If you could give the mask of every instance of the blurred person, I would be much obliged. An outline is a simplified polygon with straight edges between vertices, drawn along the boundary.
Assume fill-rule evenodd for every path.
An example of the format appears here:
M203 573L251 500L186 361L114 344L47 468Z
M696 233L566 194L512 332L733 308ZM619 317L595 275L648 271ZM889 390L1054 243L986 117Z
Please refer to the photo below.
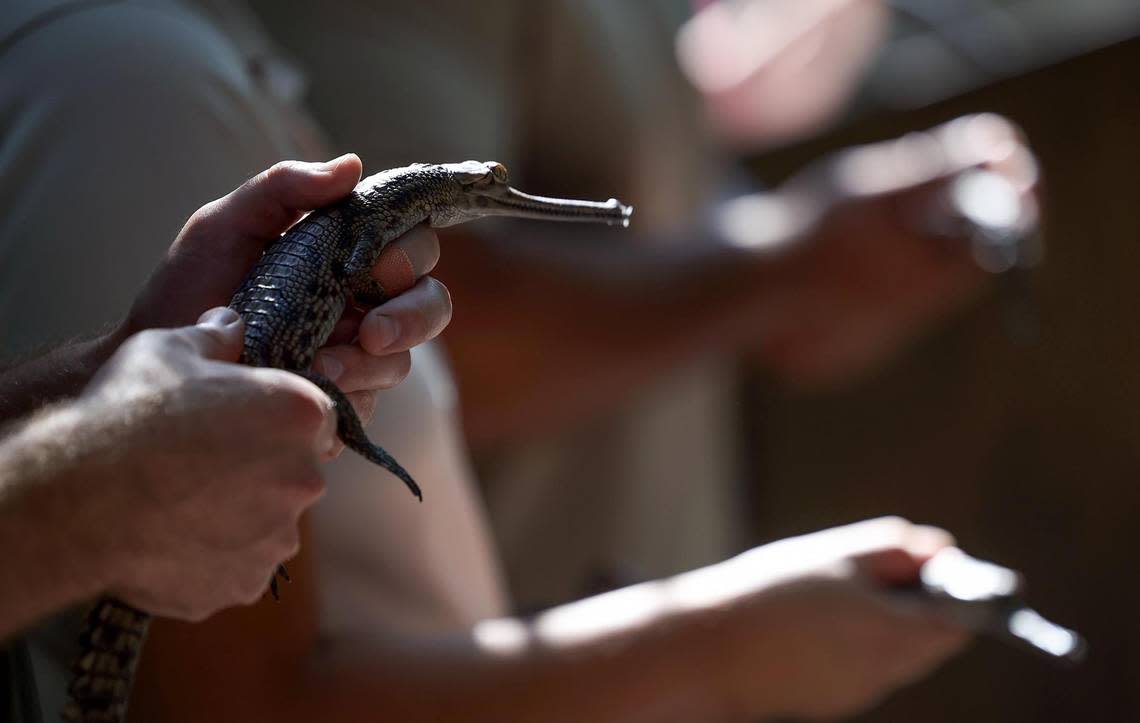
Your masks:
M449 330L448 344L462 395L465 433L476 454L493 524L516 601L526 610L579 597L596 580L641 580L709 563L743 547L748 537L738 502L743 472L737 465L735 360L741 351L757 351L778 378L803 386L839 384L867 373L980 293L986 281L967 248L927 230L923 216L937 213L938 194L964 171L988 164L1014 180L1033 216L1034 162L1014 127L988 115L889 143L822 163L781 188L716 211L733 165L707 122L706 97L694 89L674 58L677 46L692 55L719 47L697 24L675 36L690 15L682 2L618 4L601 1L366 3L253 2L273 35L310 71L311 105L336 143L357 148L381 167L422 159L492 156L506 163L518 185L536 192L584 197L619 195L637 209L630 231L612 232L519 224L448 229L441 272L455 295L472 300ZM790 28L769 27L770 43L782 50L740 77L732 88L765 88L773 65L796 68L797 78L841 76L864 62L883 23L881 2L740 2L725 4L769 19L794 18ZM783 137L794 119L769 127L783 96L746 106L761 118L747 127L757 144ZM794 113L798 123L819 124L840 105L843 84L819 80L814 111ZM316 537L351 535L334 515L318 515ZM833 42L840 26L853 28L859 41ZM722 5L713 2L693 23Z
M192 320L203 308L224 303L264 248L306 211L342 198L359 181L359 159L349 156L324 164L280 164L193 215L124 320L109 331L0 373L0 409L10 428L0 443L0 543L7 552L7 591L0 601L0 640L5 640L51 612L108 593L152 614L199 621L224 607L255 602L280 562L297 553L299 516L324 493L317 462L335 457L341 449L330 400L311 383L286 371L239 366L245 327L237 313L220 305L201 315L195 326L157 330ZM394 385L408 372L404 344L416 344L437 333L450 315L450 306L423 283L371 312L405 322L414 316L427 322L422 339L411 335L374 356L363 351L382 342L374 319L343 320L340 336L359 337L359 344L329 344L323 353L345 358L346 388L367 419L373 390ZM11 716L38 717L19 638L6 641L2 671L5 708ZM413 259L438 254L435 235L421 229L396 240Z
M821 358L820 368L856 372L977 291L982 277L965 253L949 253L896 207L924 207L944 179L1024 149L1007 123L991 118L965 122L924 136L925 142L883 145L855 152L853 158L874 157L889 182L844 183L827 165L766 198L780 208L803 210L777 234L760 235L727 229L717 248L657 250L588 246L597 266L581 270L580 257L551 244L534 249L502 232L492 241L464 235L447 249L480 299L476 313L486 341L455 353L456 363L522 382L518 398L510 383L488 386L481 413L511 415L524 403L560 415L559 402L596 404L665 367L732 345L754 345L767 324L785 330L798 317L818 328L834 316L825 294L861 304L818 331L824 336L846 334L845 323L858 320L861 332L833 347L840 362L805 345L815 339L788 338L788 360ZM546 715L589 716L602 669L591 652L659 630L602 629L587 637L600 648L549 645L550 668L528 654L505 665L481 631L511 630L527 641L535 635L524 621L492 622L509 611L505 604L457 583L494 572L465 562L467 537L433 536L429 523L385 490L366 483L368 471L358 466L352 482L339 486L312 517L307 579L291 588L305 603L230 615L193 630L163 625L155 631L138 698L140 717L190 720L254 715L354 717L372 713L381 698L390 714L412 720L460 712L468 719L539 716L527 699L495 701L495 691L527 687L540 674L578 681ZM274 4L263 7L265 22L307 37L292 50L307 61L320 57L313 94L332 103L325 115L353 125L380 165L459 157L501 158L496 146L509 142L511 109L487 85L506 81L481 67L507 68L513 43L500 40L511 17L500 4L454 5L449 12L456 33L439 41L438 2L387 8L334 3L315 8ZM530 492L523 483L509 491L525 503L548 493L554 506L582 488L615 490L615 509L592 512L636 532L639 514L619 473L634 471L604 445L601 453L579 451L577 490L557 491L545 479ZM533 536L518 535L516 551L528 551L536 566L560 572L566 556L551 555L543 533L571 526L556 516L539 512L526 520ZM669 457L670 477L705 482L720 471L700 469L711 460L698 440L690 460ZM871 279L867 299L852 291L843 273L823 274L830 266L849 272L853 262L893 284L884 295ZM604 167L625 157L608 147L595 154L554 137L542 153L565 152ZM585 524L568 544L622 556L630 550ZM543 347L579 365L576 373L526 368ZM648 670L628 665L629 691L665 692ZM644 181L699 186L701 175L664 174ZM250 652L218 666L214 650L235 644ZM767 314L776 289L784 299L778 325ZM505 444L513 444L530 418L520 412ZM648 200L661 225L676 209ZM621 330L598 327L602 315L624 319ZM869 331L880 334L861 349L844 349ZM863 251L868 239L899 268ZM526 230L528 242L539 232L556 241L561 230ZM678 291L644 307L646 293ZM529 189L555 193L559 187L523 181ZM193 669L196 685L168 671ZM638 323L659 304L662 310L655 323ZM723 319L709 306L722 303L733 312ZM530 168L529 156L520 153L514 171ZM504 313L524 318L525 325L502 323ZM685 430L703 439L707 433L696 423ZM763 668L760 651L743 665ZM671 546L658 535L640 545ZM796 669L806 686L814 679L808 669ZM331 674L360 682L335 686ZM304 691L304 704L280 691ZM827 640L823 637L810 640L825 655ZM662 334L673 323L687 335ZM652 603L632 615L652 617ZM647 358L630 359L636 345ZM746 314L740 293L750 293ZM629 698L611 708L626 711ZM590 172L578 165L568 175ZM546 313L559 303L563 314ZM565 76L578 77L572 63Z

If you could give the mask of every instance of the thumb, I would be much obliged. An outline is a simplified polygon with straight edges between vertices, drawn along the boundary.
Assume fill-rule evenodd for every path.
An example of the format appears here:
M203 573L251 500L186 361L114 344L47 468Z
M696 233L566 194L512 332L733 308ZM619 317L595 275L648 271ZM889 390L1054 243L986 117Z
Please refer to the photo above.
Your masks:
M245 250L254 249L258 255L266 243L283 233L304 213L342 199L354 189L361 177L361 160L354 154L346 154L325 163L310 163L295 161L283 161L247 181L237 189L211 205L211 211L202 220L204 225L224 231L218 234L199 227L186 234L221 239L238 240Z
M237 312L227 307L216 307L203 313L195 326L186 327L179 332L204 358L235 363L241 355L244 338L244 323Z

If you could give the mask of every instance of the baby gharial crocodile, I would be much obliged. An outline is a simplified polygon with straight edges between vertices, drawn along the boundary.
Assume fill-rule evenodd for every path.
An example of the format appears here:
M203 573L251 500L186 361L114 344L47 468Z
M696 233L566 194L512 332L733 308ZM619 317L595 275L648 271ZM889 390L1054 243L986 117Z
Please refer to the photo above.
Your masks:
M383 247L423 221L440 228L491 215L628 226L632 209L618 201L593 202L537 197L510 188L505 167L499 163L469 161L451 164L418 164L382 172L364 179L345 199L309 214L269 246L229 303L246 322L242 363L281 368L300 374L320 387L335 402L338 434L346 446L398 476L419 499L423 497L413 478L385 450L368 439L355 412L343 394L332 382L309 369L317 350L324 344L351 298L363 305L376 306L389 296L370 273ZM70 689L71 700L63 712L64 720L82 723L121 723L125 718L132 680L150 619L149 615L111 597L100 599L88 615ZM277 593L275 576L269 584L275 598ZM288 579L283 567L277 572Z

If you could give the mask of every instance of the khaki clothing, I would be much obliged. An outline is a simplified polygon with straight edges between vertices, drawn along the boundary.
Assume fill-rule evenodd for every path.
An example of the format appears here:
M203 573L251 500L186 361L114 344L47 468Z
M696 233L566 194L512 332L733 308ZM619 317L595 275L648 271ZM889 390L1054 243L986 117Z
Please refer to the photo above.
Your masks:
M140 286L192 211L281 157L313 155L313 148L303 148L289 116L301 117L251 72L257 58L244 53L201 12L173 0L125 0L121 2L38 2L17 0L21 24L5 13L0 22L7 37L18 36L0 55L0 125L3 149L0 155L0 327L5 355L19 354L100 328L123 315Z

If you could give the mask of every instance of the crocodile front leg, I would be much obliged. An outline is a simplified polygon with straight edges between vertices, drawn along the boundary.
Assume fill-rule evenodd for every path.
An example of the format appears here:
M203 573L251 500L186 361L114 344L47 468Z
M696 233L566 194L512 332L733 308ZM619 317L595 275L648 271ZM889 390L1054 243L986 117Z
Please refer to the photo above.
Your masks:
M382 284L373 277L369 268L361 272L350 273L346 278L345 287L350 292L354 304L358 307L365 308L374 308L389 300L391 296Z

